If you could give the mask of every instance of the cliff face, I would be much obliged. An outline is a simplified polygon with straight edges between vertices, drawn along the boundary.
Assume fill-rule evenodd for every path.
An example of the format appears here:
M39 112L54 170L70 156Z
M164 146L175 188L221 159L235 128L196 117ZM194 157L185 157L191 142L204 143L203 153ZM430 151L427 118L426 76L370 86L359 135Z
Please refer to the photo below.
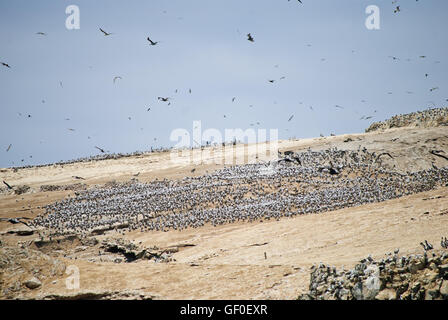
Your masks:
M448 125L448 108L439 108L422 111L415 112L407 114L393 116L393 117L387 120L380 122L375 122L368 127L364 132L372 132L380 130L403 127L433 127L444 126Z

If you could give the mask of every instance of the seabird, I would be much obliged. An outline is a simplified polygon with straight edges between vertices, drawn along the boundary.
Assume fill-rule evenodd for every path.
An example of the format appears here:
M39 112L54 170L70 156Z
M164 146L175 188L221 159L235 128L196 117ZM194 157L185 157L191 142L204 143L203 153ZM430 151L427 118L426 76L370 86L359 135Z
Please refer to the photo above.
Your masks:
M7 182L3 180L3 182L8 188L9 189L13 189Z
M11 68L7 63L1 62L2 65L8 68Z
M420 242L420 244L426 252L427 251L431 250L433 249L432 245L427 242L427 241L426 239L424 243L422 242Z
M105 151L103 149L96 146L94 147L97 148L101 153L105 153Z
M441 238L441 247L446 249L447 247L448 249L448 242L446 238L442 237Z
M112 34L113 33L108 33L101 28L98 29L103 33L104 33L105 36L108 36Z
M157 45L158 42L156 41L157 42L152 41L148 36L147 39L150 43L150 45L153 45L151 46Z
M251 37L251 33L248 33L247 35L248 39L246 40L253 42L254 42L254 40L252 36Z
M115 76L113 79L113 83L115 83L117 79L122 79L122 77L120 76Z

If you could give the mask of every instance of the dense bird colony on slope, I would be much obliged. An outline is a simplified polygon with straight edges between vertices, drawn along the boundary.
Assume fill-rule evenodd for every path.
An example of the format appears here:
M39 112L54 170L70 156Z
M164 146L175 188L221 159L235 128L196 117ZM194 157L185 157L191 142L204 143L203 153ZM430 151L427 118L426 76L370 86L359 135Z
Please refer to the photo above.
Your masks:
M241 221L260 221L333 210L386 200L433 189L448 182L448 168L436 168L405 174L389 171L382 168L380 156L366 151L344 151L332 149L324 151L289 154L280 160L265 164L250 164L228 167L218 171L198 177L188 177L175 181L166 180L147 183L132 182L105 187L97 187L75 193L75 197L69 198L47 206L45 214L38 216L31 225L48 228L54 234L62 234L70 232L88 233L96 229L116 227L144 231L195 228L206 224L219 225Z
M406 114L400 115L396 115L384 121L372 123L365 131L370 132L387 129L411 126L420 127L429 127L444 126L448 125L448 108L444 107L445 108L436 108L422 111L418 111Z

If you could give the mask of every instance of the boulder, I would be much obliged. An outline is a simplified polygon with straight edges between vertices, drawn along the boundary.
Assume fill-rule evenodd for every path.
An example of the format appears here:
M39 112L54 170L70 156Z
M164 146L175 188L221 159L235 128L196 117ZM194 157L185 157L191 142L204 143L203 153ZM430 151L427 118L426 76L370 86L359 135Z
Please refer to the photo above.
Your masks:
M363 283L362 290L363 299L366 300L372 300L376 297L380 290L381 282L379 276L375 275L372 275L367 278Z
M42 284L40 280L35 277L33 277L25 282L24 284L27 288L31 289L35 289L41 286Z
M425 300L432 300L436 299L439 295L439 291L436 289L429 289L431 290L427 290L425 296Z
M440 287L440 293L444 299L448 299L448 280L443 280L443 281Z
M389 289L385 289L379 292L375 298L378 300L395 300L396 298L396 294L395 290L388 288Z
M354 299L359 300L363 300L363 291L362 284L361 282L357 282L354 286L351 291L354 298Z

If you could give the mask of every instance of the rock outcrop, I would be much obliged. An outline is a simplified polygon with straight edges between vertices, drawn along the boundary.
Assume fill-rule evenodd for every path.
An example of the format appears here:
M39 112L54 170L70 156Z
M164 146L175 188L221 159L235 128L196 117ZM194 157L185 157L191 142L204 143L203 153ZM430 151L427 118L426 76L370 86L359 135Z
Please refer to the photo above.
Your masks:
M442 251L436 253L426 253L399 257L397 253L388 255L385 259L374 261L370 256L362 260L351 270L347 271L334 268L324 264L312 267L309 292L299 296L299 300L436 300L448 300L448 252Z
M177 250L171 249L158 249L157 247L147 248L141 248L133 243L122 239L116 239L108 238L102 241L101 247L107 252L112 253L118 253L123 255L126 262L132 262L139 259L144 259L153 260L157 262L169 262L175 260L170 256ZM121 262L121 260L117 258L116 262Z
M39 251L24 247L13 247L4 245L0 247L0 299L12 299L26 293L30 290L34 290L41 289L46 281L52 278L56 278L63 275L66 267L64 263L45 254Z
M384 121L372 123L364 132L370 132L394 128L405 127L433 127L444 126L448 125L448 108L437 108L414 112L407 114L400 115L396 115L389 119Z

